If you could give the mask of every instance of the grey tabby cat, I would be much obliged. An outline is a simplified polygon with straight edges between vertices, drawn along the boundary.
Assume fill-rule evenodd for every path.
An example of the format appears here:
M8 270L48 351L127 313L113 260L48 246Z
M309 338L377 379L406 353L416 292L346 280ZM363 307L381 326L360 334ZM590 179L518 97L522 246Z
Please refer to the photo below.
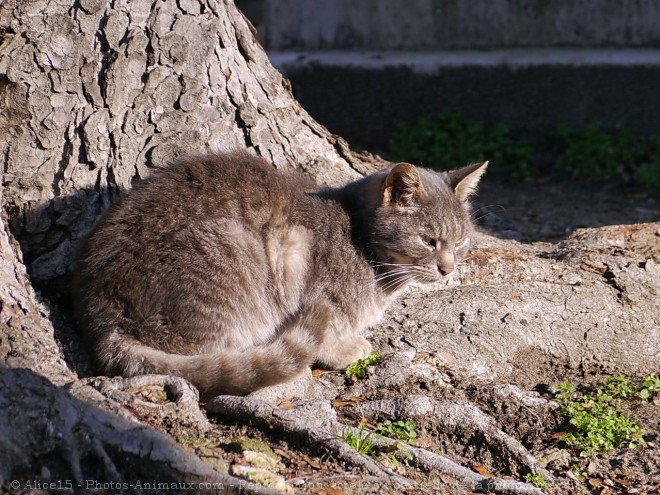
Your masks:
M442 174L402 163L337 189L321 189L300 174L279 172L262 159L243 152L187 157L141 181L107 212L82 245L74 285L80 327L103 373L127 376L150 373L179 375L193 383L205 397L221 394L243 394L290 379L317 361L323 368L340 369L370 353L371 345L360 333L377 322L398 293L410 282L435 282L449 274L468 249L472 226L466 202L487 166L485 162Z

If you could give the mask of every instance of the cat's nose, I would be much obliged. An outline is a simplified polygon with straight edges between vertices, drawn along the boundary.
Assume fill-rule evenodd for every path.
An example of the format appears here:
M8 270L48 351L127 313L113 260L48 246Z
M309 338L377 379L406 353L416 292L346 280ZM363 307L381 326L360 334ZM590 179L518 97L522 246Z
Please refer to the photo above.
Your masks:
M446 276L453 272L454 270L454 265L452 264L438 264L437 267L438 271L442 276Z

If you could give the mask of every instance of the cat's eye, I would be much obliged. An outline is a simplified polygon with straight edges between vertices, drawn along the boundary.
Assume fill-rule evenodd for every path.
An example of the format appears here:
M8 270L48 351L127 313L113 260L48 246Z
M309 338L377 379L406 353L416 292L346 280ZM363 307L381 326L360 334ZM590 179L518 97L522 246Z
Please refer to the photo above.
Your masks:
M420 236L425 245L426 245L435 249L437 244L437 240L429 236L421 234Z

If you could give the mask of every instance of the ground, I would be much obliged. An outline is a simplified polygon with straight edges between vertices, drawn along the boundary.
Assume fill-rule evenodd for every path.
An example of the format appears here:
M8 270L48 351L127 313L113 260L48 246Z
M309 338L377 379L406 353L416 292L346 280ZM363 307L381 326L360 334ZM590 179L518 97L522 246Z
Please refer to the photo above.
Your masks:
M495 426L518 440L538 459L554 479L544 493L557 495L570 493L599 495L618 494L654 494L660 486L658 436L660 402L626 401L622 407L644 427L647 445L636 449L617 449L609 453L582 457L562 444L559 436L568 429L555 407L556 391L549 387L527 392L503 384L479 385L457 381L446 375L439 380L420 380L429 369L437 368L431 357L419 354L406 361L395 350L381 349L385 354L382 362L370 369L364 379L350 379L340 372L318 372L306 378L307 394L338 398L331 402L331 410L323 400L273 400L276 395L250 397L245 403L266 398L274 404L275 415L263 422L261 412L253 415L262 419L249 425L224 414L216 415L212 403L206 405L210 412L210 428L203 434L187 438L188 433L174 425L155 425L176 438L188 450L195 453L221 471L264 481L273 487L306 494L327 495L360 494L437 494L487 493L444 472L422 469L415 461L400 454L397 448L376 449L376 464L394 475L401 475L414 484L410 486L392 486L391 480L367 474L321 441L287 428L289 411L309 425L316 421L309 416L326 416L320 422L336 424L331 440L340 441L346 427L363 423L370 429L405 410L414 423L417 435L413 444L430 452L438 453L486 477L494 476L514 484L520 481L526 470L506 445L494 446L492 440L476 430L467 434L464 428L439 414L436 408L433 415L418 409L430 397L439 404L450 405L446 413L451 416L451 405L458 405L461 424L473 414L469 410L472 404L494 419ZM592 389L600 378L587 376L585 390ZM398 404L398 413L386 404L397 405L397 398L404 398L406 405ZM217 410L227 410L226 403Z
M475 217L479 218L487 212L493 212L503 223L496 225L496 230L505 231L510 228L509 236L528 242L540 241L551 242L560 241L577 228L656 222L660 220L660 191L639 188L616 179L588 182L584 181L546 177L536 180L525 180L513 179L492 174L485 177L480 186L478 204Z
M493 212L498 217L493 226L511 237L527 242L559 242L577 228L656 222L660 220L660 191L640 188L617 180L587 182L583 181L552 178L544 178L540 180L515 181L515 186L510 178L495 177L484 181L480 189L477 217ZM618 450L610 454L599 454L587 459L572 458L576 471L582 474L583 481L580 485L584 493L605 495L611 493L660 493L660 452L657 445L660 421L658 405L638 404L630 412L648 432L647 439L649 443L647 450ZM554 442L550 439L554 425L549 424L545 436L532 452L541 457ZM602 377L585 377L585 381L594 381ZM567 493L559 489L548 493ZM490 408L487 403L481 403L486 410ZM515 421L508 425L515 430ZM515 431L506 431L520 438ZM513 187L517 194L510 194Z

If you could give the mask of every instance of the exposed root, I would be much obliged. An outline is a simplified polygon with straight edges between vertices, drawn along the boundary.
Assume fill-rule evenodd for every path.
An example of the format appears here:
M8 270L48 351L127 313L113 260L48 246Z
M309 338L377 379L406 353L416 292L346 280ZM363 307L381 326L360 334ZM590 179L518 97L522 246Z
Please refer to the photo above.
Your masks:
M531 409L544 408L555 409L560 406L556 403L542 397L540 397L538 393L525 391L514 385L510 384L500 384L492 387L492 393L502 398L513 400L521 406Z
M251 423L263 424L289 434L295 435L324 449L348 464L362 469L371 475L394 484L406 486L410 485L410 481L382 467L372 459L359 454L338 437L338 433L345 427L338 422L334 411L327 402L316 402L315 405L323 409L322 415L317 410L308 415L299 409L294 411L285 411L262 400L251 397L219 396L206 403L206 411L228 418L244 422L248 417Z
M411 486L411 481L390 471L370 458L359 454L338 437L339 432L347 428L352 429L356 435L365 434L355 428L339 423L335 412L326 401L299 402L290 410L284 410L254 397L219 396L207 403L206 408L211 413L236 420L254 422L294 435L323 448L350 465L361 468L370 475L403 486ZM395 445L412 456L412 464L425 471L448 475L477 492L492 492L506 494L542 494L540 490L526 483L494 478L487 478L464 467L445 457L420 448L413 447L373 434L372 441L378 447L387 448ZM468 408L477 409L473 406L454 403L443 404L425 397L404 398L361 403L366 409L383 414L389 412L392 418L414 417L419 413L444 415L454 406L460 406L463 410L468 409L468 423L474 428L485 422L489 426L483 434L502 442L514 454L520 456L522 447L486 421L485 416L479 417ZM526 461L538 468L534 470L550 477L527 452Z
M99 409L98 404L103 396L80 381L72 383L68 389L57 387L44 378L29 370L0 368L0 475L5 479L11 480L21 476L28 462L48 468L53 479L71 479L86 488L86 480L94 479L100 483L141 480L165 483L191 483L195 486L217 485L227 493L246 493L275 495L279 492L217 472L197 457L182 450L168 437L150 428L136 424L135 419L128 421L116 414ZM51 463L53 457L64 460L66 468L60 467L58 462ZM168 376L154 381L168 382ZM142 379L127 383L145 383ZM28 411L30 421L24 421ZM153 382L148 376L145 381Z
M142 375L129 378L120 378L110 379L103 377L96 377L86 380L86 383L94 387L105 396L129 408L138 417L149 415L150 416L175 418L182 424L188 427L192 427L201 432L208 431L211 427L205 415L199 406L199 395L197 389L184 379L175 376L161 375Z
M485 443L489 450L495 450L498 457L506 459L514 465L513 470L520 466L524 466L534 473L541 472L549 481L553 478L528 451L516 440L505 433L496 426L493 419L468 402L450 401L443 402L424 396L407 396L383 400L364 402L360 406L363 413L370 413L392 419L405 419L412 420L417 423L426 422L437 429L441 435L451 435L461 438L466 444L468 439L476 437L481 442Z
M485 477L462 466L443 456L424 449L414 447L383 437L374 437L374 444L380 447L390 447L394 446L412 456L412 464L426 472L434 472L450 476L468 487L476 493L491 493L530 495L541 495L542 491L526 483L496 478Z

